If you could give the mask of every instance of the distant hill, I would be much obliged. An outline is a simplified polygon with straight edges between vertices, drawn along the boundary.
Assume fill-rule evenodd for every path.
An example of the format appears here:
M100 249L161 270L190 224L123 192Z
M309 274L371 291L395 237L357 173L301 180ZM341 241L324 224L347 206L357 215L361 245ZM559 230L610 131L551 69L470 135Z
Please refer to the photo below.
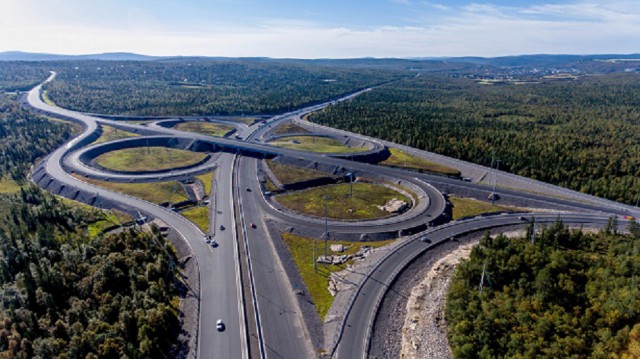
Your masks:
M223 57L189 56L151 56L122 52L80 55L68 55L33 53L14 51L10 52L0 52L0 61L71 61L92 60L117 61L232 61L289 63L353 68L357 68L409 70L417 72L440 72L476 74L496 73L502 71L511 71L518 68L575 71L586 73L608 73L629 71L640 72L640 54L601 54L597 55L543 54L494 57L448 57L426 58L382 58L322 59L295 59L256 57L237 58Z
M640 59L640 54L629 54L625 55L615 54L583 55L559 55L539 54L537 55L527 55L509 56L489 58L479 57L457 57L442 59L443 60L454 62L460 62L483 65L502 67L542 67L563 66L583 62L627 59Z
M0 52L0 61L54 61L77 60L94 60L117 61L145 61L159 59L160 57L149 56L130 53L121 52L97 54L77 55L62 55L56 54L34 53L15 51L10 51L8 52Z

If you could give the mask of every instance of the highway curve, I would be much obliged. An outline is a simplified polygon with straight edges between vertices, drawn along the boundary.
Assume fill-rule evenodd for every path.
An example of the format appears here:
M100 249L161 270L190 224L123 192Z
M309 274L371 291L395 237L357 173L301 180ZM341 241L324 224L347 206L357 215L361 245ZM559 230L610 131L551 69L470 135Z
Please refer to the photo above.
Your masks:
M271 129L286 121L301 121L301 116L321 109L338 101L345 101L370 89L363 90L336 101L330 101L274 117L263 123L236 129L243 140L213 137L156 126L143 126L95 117L45 104L40 98L41 84L28 93L28 103L36 109L83 125L83 133L55 151L36 167L32 180L46 187L54 182L91 196L98 197L162 220L175 229L188 244L197 262L201 279L197 356L204 358L245 358L249 356L249 333L257 335L260 357L295 357L301 353L311 355L310 343L288 280L265 228L264 220L267 216L296 227L302 227L318 231L323 229L322 221L292 215L275 209L266 201L257 184L257 160L265 156L281 156L326 164L354 172L373 173L418 187L428 198L428 204L422 212L389 220L352 223L331 221L329 232L348 233L400 232L409 228L420 228L441 215L445 207L445 199L431 184L447 188L471 190L488 195L492 190L487 186L453 179L353 161L310 152L302 152L261 143ZM422 234L428 236L430 244L410 238L377 264L361 284L348 308L342 327L334 343L326 343L333 354L340 358L366 357L371 330L380 300L390 284L407 263L424 251L450 237L485 228L523 223L519 216L505 215L455 222L434 228ZM82 148L94 140L101 123L146 136L142 140L165 137L181 140L197 141L223 153L205 164L191 168L137 176L117 174L92 168L81 159L89 152L105 144ZM94 178L119 181L132 179L142 181L165 180L209 170L217 167L216 176L217 187L213 217L216 227L212 228L221 246L213 249L204 242L204 233L180 215L154 204L100 188L77 179L66 172L71 171ZM560 216L567 223L604 223L610 214L635 214L635 209L609 201L583 197L569 199L500 188L502 198L519 198L533 204L550 205L582 212ZM351 133L322 127L324 131L334 131L335 135L345 135L369 141L377 140ZM228 327L222 333L215 331L215 320L223 318ZM535 215L538 222L555 221L559 215ZM111 146L140 140L133 139L111 142ZM247 267L248 273L241 271L240 266ZM242 263L241 252L247 253Z

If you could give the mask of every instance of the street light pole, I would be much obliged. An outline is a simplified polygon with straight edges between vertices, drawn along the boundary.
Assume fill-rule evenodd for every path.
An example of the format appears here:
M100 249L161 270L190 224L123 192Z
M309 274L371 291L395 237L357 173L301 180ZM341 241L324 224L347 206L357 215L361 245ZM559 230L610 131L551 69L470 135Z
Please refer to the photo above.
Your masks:
M495 191L496 189L497 175L497 170L499 167L499 163L502 162L498 159L494 160L496 161L496 169L493 169L493 166L494 158L492 155L492 164L491 166L493 174L493 185L491 195L491 203L493 206L495 199L496 195Z
M317 273L317 268L316 251L316 239L314 236L313 243L313 262L314 272Z
M325 261L328 255L328 236L329 238L328 229L328 206L327 201L329 198L328 194L323 196L324 201L325 227L324 233L325 247L324 249Z

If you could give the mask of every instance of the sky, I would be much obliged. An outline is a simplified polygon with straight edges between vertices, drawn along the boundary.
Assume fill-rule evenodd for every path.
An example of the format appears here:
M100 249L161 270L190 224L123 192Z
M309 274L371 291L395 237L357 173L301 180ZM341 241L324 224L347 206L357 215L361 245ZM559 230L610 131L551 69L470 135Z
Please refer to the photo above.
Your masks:
M312 58L483 56L487 57L526 54L619 54L640 53L640 0L524 0L518 1L504 0L476 1L454 0L138 0L0 0L0 51L20 51L63 54L88 54L110 52L127 52L163 56L218 56L241 57Z

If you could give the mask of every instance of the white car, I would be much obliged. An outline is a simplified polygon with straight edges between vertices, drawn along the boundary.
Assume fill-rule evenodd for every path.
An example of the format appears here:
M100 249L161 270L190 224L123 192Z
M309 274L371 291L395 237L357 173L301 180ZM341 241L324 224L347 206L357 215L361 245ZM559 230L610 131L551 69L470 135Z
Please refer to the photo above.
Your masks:
M225 330L225 325L222 320L223 319L218 319L216 323L216 326L217 330L221 332Z

